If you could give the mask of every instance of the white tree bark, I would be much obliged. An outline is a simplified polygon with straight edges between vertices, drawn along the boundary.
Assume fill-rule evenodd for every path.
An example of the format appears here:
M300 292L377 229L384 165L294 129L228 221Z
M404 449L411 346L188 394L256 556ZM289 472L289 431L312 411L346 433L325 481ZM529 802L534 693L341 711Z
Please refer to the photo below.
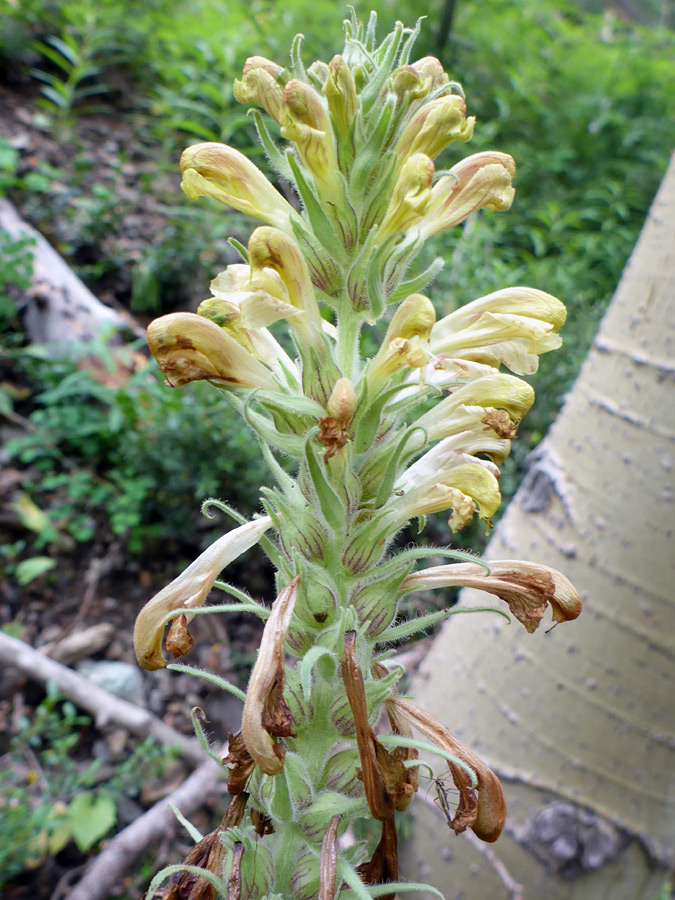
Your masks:
M577 381L549 435L536 451L529 474L494 534L486 555L490 558L530 559L559 569L573 581L585 602L581 618L545 634L543 627L534 635L487 614L458 616L447 622L420 668L412 693L497 771L503 781L509 808L506 831L493 849L530 900L654 900L675 860L675 567L673 483L675 451L675 165L674 158ZM414 881L426 876L449 900L502 900L510 895L504 884L466 842L454 839L420 803L416 835L407 855L406 876ZM460 603L485 605L486 595L465 591Z

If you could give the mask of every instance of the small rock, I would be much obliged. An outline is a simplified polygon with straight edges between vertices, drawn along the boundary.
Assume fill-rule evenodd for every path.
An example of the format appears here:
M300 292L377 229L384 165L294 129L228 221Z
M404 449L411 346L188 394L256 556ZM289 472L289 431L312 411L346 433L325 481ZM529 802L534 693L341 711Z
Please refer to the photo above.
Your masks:
M96 661L86 660L77 667L78 672L93 683L120 698L141 706L144 704L142 676L137 666L118 661Z

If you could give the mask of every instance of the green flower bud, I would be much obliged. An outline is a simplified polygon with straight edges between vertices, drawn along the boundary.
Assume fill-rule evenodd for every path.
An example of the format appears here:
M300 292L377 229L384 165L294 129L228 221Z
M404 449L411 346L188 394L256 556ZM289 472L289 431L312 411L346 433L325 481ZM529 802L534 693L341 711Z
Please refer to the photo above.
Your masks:
M358 99L352 72L340 55L335 55L328 66L328 76L325 81L324 90L328 105L337 133L343 138L348 136L358 109Z
M315 900L318 895L320 876L320 860L318 854L308 849L304 849L300 854L293 867L293 873L290 880L290 889L293 900Z
M234 97L241 103L253 102L265 109L279 124L283 116L284 105L283 100L283 87L278 83L277 78L282 71L282 67L262 57L255 56L248 59L244 66L242 80L235 80L233 86Z
M287 782L288 792L295 810L301 810L310 805L313 799L313 793L310 777L303 761L297 754L289 751L285 755L283 774Z
M290 711L292 719L300 728L304 722L310 722L314 714L314 706L310 699L306 699L301 686L298 668L290 666L286 668L285 674L284 699ZM316 635L312 633L307 650L316 643Z
M261 897L266 895L272 890L274 883L274 861L271 851L258 839L254 829L250 826L233 828L221 833L221 839L227 852L227 857L224 862L223 873L225 880L229 876L233 862L233 851L236 844L243 845L243 853L240 858L241 897Z
M367 804L364 798L354 798L330 791L321 791L310 806L303 810L299 815L297 821L307 840L314 843L320 843L327 829L333 815L345 815L349 817L361 816L367 813Z

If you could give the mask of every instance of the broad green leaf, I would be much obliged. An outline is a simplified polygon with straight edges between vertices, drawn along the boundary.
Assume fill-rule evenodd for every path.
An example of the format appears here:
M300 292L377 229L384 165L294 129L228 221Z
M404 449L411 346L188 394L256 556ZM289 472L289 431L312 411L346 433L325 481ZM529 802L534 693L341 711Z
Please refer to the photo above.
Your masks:
M111 795L105 792L95 793L85 792L77 795L70 803L68 807L68 817L74 841L79 850L86 853L92 847L116 824L116 807Z

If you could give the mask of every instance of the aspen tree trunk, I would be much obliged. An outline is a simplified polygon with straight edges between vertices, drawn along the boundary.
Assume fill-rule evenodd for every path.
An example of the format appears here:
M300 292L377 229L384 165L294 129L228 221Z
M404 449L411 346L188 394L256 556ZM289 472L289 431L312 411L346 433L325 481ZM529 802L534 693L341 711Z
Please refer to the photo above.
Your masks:
M674 157L581 373L549 435L536 451L531 469L490 542L487 558L533 559L563 571L580 591L585 607L578 621L529 635L518 625L481 612L448 620L419 670L412 692L422 705L440 718L502 777L508 804L507 829L493 849L529 900L654 900L675 860L675 522L673 488L675 453L675 163ZM468 842L454 837L428 807L416 803L416 833L407 850L406 878L430 880L451 900L501 900L514 895L493 868ZM460 605L484 605L488 595L464 591Z

